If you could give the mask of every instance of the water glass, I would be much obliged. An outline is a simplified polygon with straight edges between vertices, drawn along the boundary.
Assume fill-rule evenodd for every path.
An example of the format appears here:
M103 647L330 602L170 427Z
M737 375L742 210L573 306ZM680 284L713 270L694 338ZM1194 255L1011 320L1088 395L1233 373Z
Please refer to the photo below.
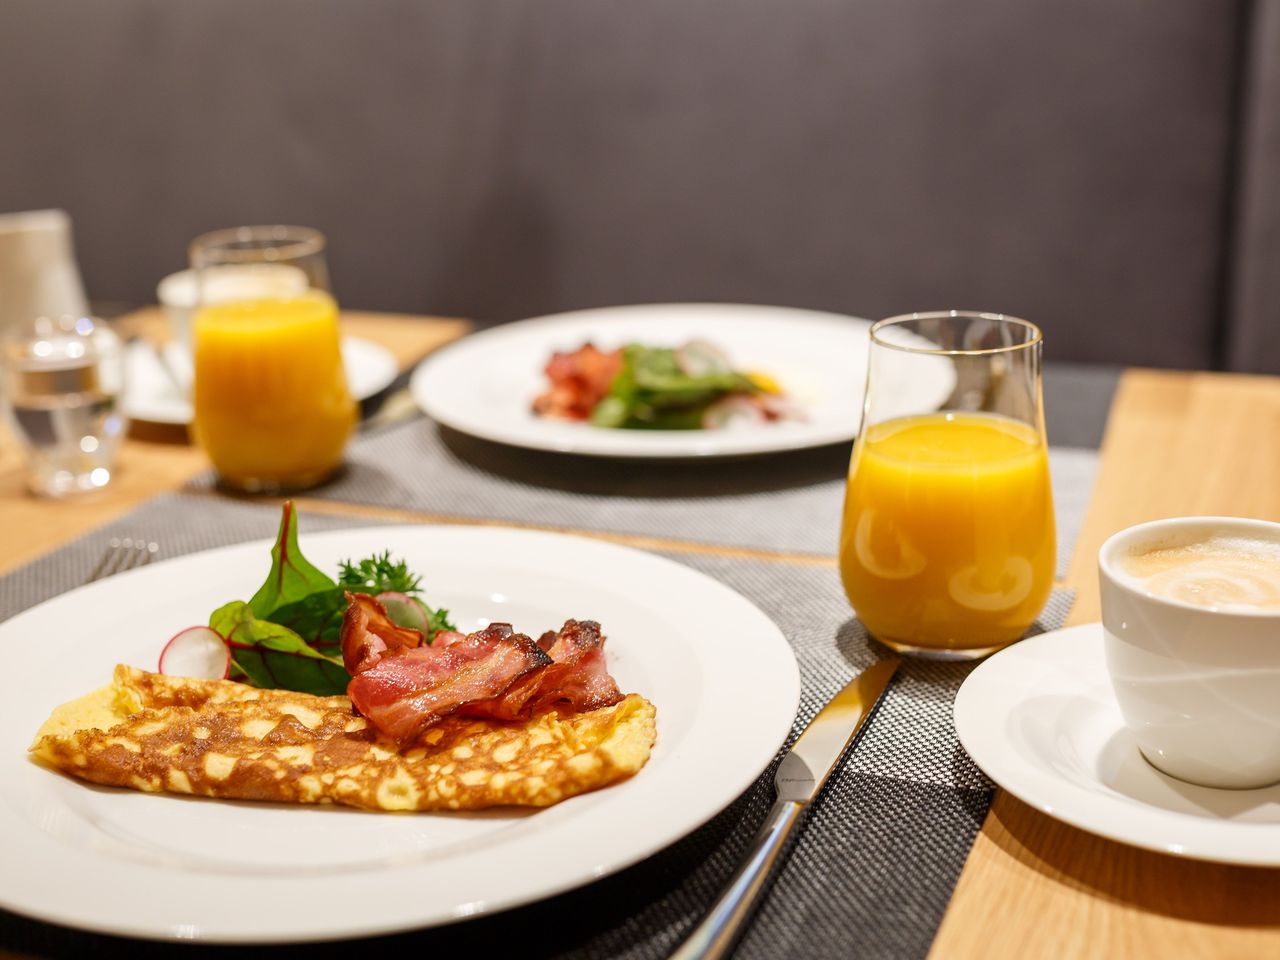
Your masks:
M0 343L0 393L9 427L28 456L28 487L38 495L61 496L100 489L110 482L127 423L121 408L125 369L123 343L103 321L88 316L45 316L9 327Z
M848 475L840 548L840 571L850 603L872 635L900 653L943 659L971 659L983 656L1021 637L1041 610L1052 588L1055 566L1055 530L1041 398L1041 332L1027 321L995 314L947 311L889 318L872 326L867 389L862 424ZM914 391L901 390L904 382L918 385ZM928 403L915 401L932 393Z

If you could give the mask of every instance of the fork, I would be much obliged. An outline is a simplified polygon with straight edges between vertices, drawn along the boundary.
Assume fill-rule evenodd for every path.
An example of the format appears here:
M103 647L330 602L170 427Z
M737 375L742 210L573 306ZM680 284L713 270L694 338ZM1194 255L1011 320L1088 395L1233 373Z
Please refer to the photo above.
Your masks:
M122 572L149 564L155 557L160 548L156 542L126 537L122 538L113 537L97 564L84 582L89 583Z

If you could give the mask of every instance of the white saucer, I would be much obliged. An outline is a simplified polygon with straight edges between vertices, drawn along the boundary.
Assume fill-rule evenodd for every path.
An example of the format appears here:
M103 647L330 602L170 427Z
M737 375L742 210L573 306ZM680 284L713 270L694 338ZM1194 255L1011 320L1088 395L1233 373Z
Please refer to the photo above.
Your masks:
M1135 846L1196 859L1252 865L1280 866L1280 784L1256 790L1223 790L1191 785L1160 773L1143 759L1123 723L1106 671L1102 625L1095 623L1050 632L1008 647L975 669L961 687L953 707L958 738L975 762L1000 786L1046 814L1087 831Z
M125 414L132 420L171 424L186 424L192 420L192 409L187 390L178 384L190 374L190 362L180 355L175 356L176 347L166 353L167 364L172 373L168 372L154 348L142 341L134 341L128 348L126 355L126 387L123 405ZM378 344L356 337L343 337L341 347L349 387L355 399L361 401L376 395L392 383L400 370L393 354Z

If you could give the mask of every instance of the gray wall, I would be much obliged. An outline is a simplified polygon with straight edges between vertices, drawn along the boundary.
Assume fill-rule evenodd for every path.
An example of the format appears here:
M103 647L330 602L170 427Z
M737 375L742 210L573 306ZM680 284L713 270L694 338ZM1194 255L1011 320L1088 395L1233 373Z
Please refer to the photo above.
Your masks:
M1280 237L1276 111L1262 108L1254 87L1278 86L1276 0L643 0L77 0L5 0L0 6L0 210L60 205L72 212L85 282L93 298L150 301L157 278L183 265L187 240L203 230L247 222L305 222L329 233L335 290L348 306L465 315L487 322L608 303L678 300L749 301L821 308L869 316L949 306L1003 310L1041 323L1050 358L1193 367L1232 362L1280 371L1280 345L1273 335L1236 333L1231 311L1247 311L1254 331L1276 316L1274 296L1243 293L1272 285ZM1271 193L1266 209L1243 219L1240 185Z
M1249 34L1243 86L1238 188L1231 261L1232 283L1228 293L1226 334L1227 366L1237 370L1280 373L1280 0L1258 3Z

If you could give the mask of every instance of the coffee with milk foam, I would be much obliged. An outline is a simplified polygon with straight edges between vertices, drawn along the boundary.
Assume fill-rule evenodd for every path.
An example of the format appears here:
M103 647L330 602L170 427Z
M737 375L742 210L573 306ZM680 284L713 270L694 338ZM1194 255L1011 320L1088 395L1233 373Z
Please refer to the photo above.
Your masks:
M1120 568L1151 595L1209 608L1239 611L1280 612L1280 541L1244 536L1212 535L1193 542L1172 546L1160 544L1144 549L1137 549L1120 559Z

